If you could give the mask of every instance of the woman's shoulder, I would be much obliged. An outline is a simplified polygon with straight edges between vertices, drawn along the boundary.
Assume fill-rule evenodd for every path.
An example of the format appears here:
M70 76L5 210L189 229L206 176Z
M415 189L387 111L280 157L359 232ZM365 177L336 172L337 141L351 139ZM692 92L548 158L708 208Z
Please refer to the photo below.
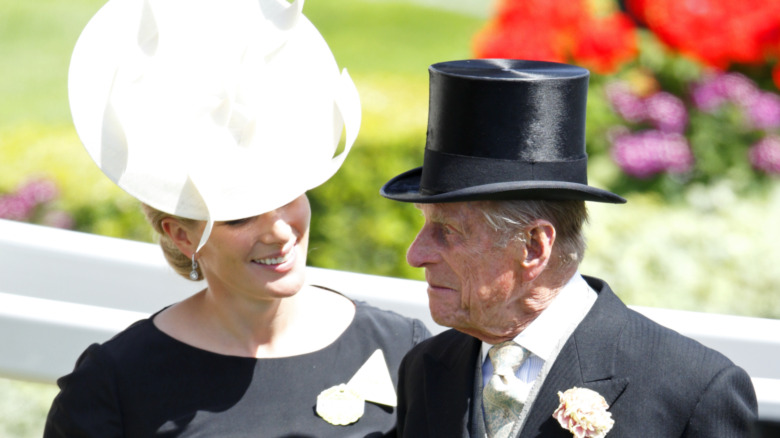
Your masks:
M355 371L374 354L381 349L389 371L395 380L397 376L397 371L403 358L409 350L431 335L423 323L419 320L404 316L392 311L379 308L361 301L354 301L356 308L354 319L348 330L341 336L336 344L340 357L340 365L347 367L354 364Z
M402 340L410 340L413 346L432 335L421 320L405 316L391 310L380 308L365 301L352 299L336 289L321 285L313 285L315 288L330 292L335 296L339 296L345 302L351 302L354 306L354 316L349 326L343 335L354 335L374 337L381 337L389 335Z
M373 318L384 321L390 324L412 324L416 322L420 322L419 320L402 315L392 310L380 308L365 301L359 300L352 300L356 307L356 315L360 315L367 318Z
M413 346L432 335L423 322L418 319L405 316L393 311L376 307L363 301L359 301L355 300L356 311L355 318L355 326L361 331L383 336L387 336L401 340L407 340Z
M77 363L89 359L103 363L124 364L131 364L137 361L143 361L145 357L152 356L161 351L168 352L175 348L176 342L161 332L152 321L155 315L136 321L104 342L94 344L84 352Z
M118 351L138 343L145 343L150 338L154 338L157 331L152 320L154 315L134 322L124 329L117 333L108 340L101 344L107 351Z
M92 344L84 350L78 358L72 371L57 380L60 392L54 400L47 424L47 428L55 424L68 424L72 427L98 427L88 418L113 418L118 415L116 387L116 380L126 366L135 367L139 352L144 351L142 339L148 337L153 325L149 319L142 319L132 324L105 342ZM99 436L100 434L88 435Z

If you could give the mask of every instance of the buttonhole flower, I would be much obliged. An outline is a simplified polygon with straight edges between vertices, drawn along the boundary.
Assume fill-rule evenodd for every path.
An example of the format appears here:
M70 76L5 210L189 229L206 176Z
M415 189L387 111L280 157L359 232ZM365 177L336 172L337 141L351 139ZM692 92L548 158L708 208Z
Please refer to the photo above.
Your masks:
M614 421L611 417L611 413L607 411L608 405L604 398L595 391L584 388L574 387L562 393L558 392L560 404L553 414L554 418L559 422L562 427L568 430L577 438L604 438L614 425Z

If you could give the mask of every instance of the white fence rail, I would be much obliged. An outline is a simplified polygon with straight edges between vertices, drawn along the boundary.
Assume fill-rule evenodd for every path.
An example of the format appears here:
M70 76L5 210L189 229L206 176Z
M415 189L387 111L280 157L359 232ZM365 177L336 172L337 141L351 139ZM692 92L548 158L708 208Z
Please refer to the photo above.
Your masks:
M167 266L158 247L154 245L9 221L0 219L0 376L19 379L50 382L71 370L79 354L91 343L104 341L131 323L191 294L203 286L180 278ZM780 320L633 307L649 317L722 352L748 371L752 378L759 400L759 415L765 421L780 421ZM340 291L353 298L423 320L434 333L444 330L431 320L427 308L427 296L422 282L315 268L309 268L308 278L311 283L324 285Z

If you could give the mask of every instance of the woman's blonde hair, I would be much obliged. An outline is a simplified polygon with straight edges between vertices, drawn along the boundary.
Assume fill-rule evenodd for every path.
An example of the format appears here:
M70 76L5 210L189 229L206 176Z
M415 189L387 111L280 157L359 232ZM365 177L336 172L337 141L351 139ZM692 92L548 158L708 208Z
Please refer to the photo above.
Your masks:
M158 235L160 245L164 255L169 265L173 268L175 272L189 280L192 269L192 262L191 258L181 252L162 227L163 220L167 218L172 218L180 222L186 226L194 226L198 221L181 217L160 211L154 208L142 203L142 209L147 220ZM199 266L195 269L199 276L197 277L202 279L203 275Z

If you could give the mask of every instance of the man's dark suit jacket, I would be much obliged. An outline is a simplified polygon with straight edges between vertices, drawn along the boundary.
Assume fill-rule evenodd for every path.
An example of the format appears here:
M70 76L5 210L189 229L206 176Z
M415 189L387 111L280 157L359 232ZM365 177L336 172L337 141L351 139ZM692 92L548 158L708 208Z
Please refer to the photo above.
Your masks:
M593 307L565 344L554 363L530 411L519 437L554 437L569 438L573 435L561 427L552 415L559 403L557 394L575 386L595 390L605 398L615 423L607 437L656 438L687 437L715 438L748 436L751 425L757 415L757 404L754 390L748 374L721 354L658 324L627 308L602 280L584 277L599 295ZM398 419L398 436L414 438L431 437L456 438L473 436L472 410L475 369L481 346L477 339L453 330L449 330L420 344L408 353L400 368Z

